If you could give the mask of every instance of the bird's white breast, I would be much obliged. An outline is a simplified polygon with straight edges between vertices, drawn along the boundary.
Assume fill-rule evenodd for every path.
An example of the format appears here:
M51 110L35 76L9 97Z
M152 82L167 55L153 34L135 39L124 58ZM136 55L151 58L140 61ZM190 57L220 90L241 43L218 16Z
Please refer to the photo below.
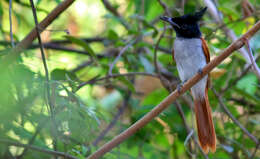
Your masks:
M197 38L193 38L189 39L187 38L179 38L177 37L174 43L174 59L175 59L179 75L181 80L184 81L189 79L197 73L198 73L199 69L202 69L206 64L206 58L203 52L201 39ZM197 93L201 94L202 93L204 94L205 89L207 80L207 76L205 76L202 80L192 87L192 92L197 94Z

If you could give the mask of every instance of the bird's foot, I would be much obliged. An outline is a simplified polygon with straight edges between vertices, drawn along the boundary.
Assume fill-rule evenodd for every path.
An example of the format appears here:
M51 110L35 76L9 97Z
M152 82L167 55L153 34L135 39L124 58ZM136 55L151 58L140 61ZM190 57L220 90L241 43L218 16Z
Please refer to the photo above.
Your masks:
M181 90L184 84L187 80L184 81L177 85L177 90L180 95L181 91Z
M203 69L201 68L199 68L198 72L201 76L203 73Z

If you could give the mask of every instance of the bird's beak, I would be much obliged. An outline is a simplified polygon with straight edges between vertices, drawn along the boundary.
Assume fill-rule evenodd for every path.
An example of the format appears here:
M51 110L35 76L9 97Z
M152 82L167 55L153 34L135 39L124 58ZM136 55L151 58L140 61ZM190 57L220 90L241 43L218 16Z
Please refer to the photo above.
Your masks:
M162 17L160 17L160 19L169 23L172 25L178 27L176 28L180 28L180 26L176 23L172 21L172 18L164 16Z

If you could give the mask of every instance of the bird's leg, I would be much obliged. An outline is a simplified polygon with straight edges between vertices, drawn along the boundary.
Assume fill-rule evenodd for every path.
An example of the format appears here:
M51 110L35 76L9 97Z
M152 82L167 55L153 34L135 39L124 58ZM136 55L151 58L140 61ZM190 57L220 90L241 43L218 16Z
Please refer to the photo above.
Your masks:
M201 75L203 75L203 69L201 68L199 68L198 73Z
M187 79L181 82L181 83L177 85L177 89L178 93L181 93L181 90L185 82L187 82Z

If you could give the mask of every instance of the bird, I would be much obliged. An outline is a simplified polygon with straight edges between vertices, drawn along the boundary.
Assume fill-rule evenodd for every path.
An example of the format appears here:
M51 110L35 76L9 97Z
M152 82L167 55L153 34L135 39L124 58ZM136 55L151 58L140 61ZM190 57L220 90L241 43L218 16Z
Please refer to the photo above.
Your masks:
M182 82L177 88L179 92L184 83L193 76L198 73L203 74L202 69L206 64L210 62L210 56L209 49L205 40L202 36L199 25L199 21L201 20L207 9L206 7L196 12L183 15L184 16L173 17L161 16L160 19L170 24L176 33L176 37L174 41L172 55L174 60L175 60L179 76ZM191 87L191 94L193 98L194 104L194 109L196 118L197 132L200 145L205 153L208 154L210 150L213 154L216 150L216 137L209 100L208 97L209 79L209 75L205 75L198 83Z

